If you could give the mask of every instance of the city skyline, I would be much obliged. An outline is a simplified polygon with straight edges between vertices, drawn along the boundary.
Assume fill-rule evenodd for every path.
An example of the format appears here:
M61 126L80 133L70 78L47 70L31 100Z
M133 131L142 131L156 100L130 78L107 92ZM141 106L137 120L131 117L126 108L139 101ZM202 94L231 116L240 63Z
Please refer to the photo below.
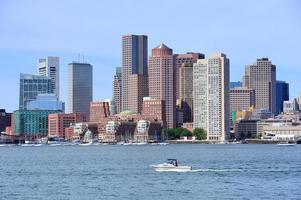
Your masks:
M126 3L117 1L103 2L90 1L85 4L76 2L72 5L69 1L53 4L50 0L39 3L35 2L35 12L27 12L33 9L30 2L23 2L3 1L1 7L0 67L0 73L4 76L0 87L2 91L6 89L6 85L10 85L10 89L4 98L0 98L0 106L10 111L18 109L18 81L20 73L36 74L37 59L49 56L56 56L60 58L60 96L62 101L67 102L67 64L78 59L78 53L85 54L85 60L94 66L93 99L97 100L112 97L112 83L115 67L121 67L121 36L127 34L144 34L148 36L148 52L153 47L162 42L173 48L175 54L180 54L188 52L201 52L207 55L213 52L225 52L231 61L230 81L239 81L243 74L245 65L249 64L258 58L267 57L277 66L277 80L287 81L291 85L290 98L295 97L299 94L301 82L297 77L301 71L300 64L295 58L301 50L299 36L301 32L300 21L301 17L297 9L301 4L297 1L273 2L273 9L267 10L272 1L261 2L259 7L257 2L208 2L190 1L194 6L186 2L175 1L172 5L168 1L158 4L147 2L136 2L129 7ZM173 9L177 11L181 9L191 9L185 16L179 16L174 12L162 13L162 16L149 15L152 11L159 8L162 10L167 9ZM91 11L82 19L75 15L70 6L76 10L87 9ZM191 26L194 31L180 31L176 25L185 22L185 26ZM163 16L173 19L167 24L159 19ZM49 12L57 9L56 15L42 15L42 12ZM219 23L221 18L226 23L218 27L213 26L214 23ZM121 12L118 15L107 13L112 8L117 9L115 13ZM198 28L199 25L211 28L204 32L202 28ZM198 12L199 7L205 9L204 13ZM68 29L74 30L78 30L70 35ZM111 17L110 23L104 19ZM105 12L93 12L99 9ZM11 13L18 13L18 15L11 15ZM41 26L44 22L47 26ZM142 16L140 20L138 16Z

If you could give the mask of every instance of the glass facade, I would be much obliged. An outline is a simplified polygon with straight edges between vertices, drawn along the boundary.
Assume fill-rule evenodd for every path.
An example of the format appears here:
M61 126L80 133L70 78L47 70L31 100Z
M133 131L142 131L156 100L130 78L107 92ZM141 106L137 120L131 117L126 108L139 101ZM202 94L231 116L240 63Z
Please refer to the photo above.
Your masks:
M283 102L289 100L289 84L284 81L278 81L277 79L276 84L276 114L281 114L279 113L283 112Z
M38 94L47 93L52 93L51 80L49 77L37 75L25 74L20 74L20 86L19 105L19 110L27 110L27 102L35 100Z
M46 110L18 110L14 112L14 129L13 131L15 135L36 136L47 136L48 132L48 115L54 113L60 113L60 111Z
M36 98L36 100L28 102L27 105L27 109L30 110L59 110L64 112L65 109L64 102L58 100L58 97L54 94L39 94Z

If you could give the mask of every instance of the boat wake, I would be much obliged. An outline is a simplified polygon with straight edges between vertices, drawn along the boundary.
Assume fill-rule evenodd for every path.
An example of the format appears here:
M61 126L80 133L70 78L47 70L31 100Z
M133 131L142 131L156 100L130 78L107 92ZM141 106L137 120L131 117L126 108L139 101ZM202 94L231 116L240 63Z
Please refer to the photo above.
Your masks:
M205 168L201 169L193 169L190 171L188 172L241 172L244 170L238 169L216 169Z

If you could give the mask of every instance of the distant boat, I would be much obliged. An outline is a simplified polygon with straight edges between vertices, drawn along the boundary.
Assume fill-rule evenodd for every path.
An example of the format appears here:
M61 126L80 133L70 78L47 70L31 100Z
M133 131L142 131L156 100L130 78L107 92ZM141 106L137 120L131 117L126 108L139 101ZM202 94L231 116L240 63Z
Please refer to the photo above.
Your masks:
M23 147L38 147L44 145L38 140L33 141L25 140L25 143L20 145Z
M190 166L179 166L177 159L167 159L167 162L165 162L161 164L155 165L151 165L156 171L161 172L187 172L192 170L192 167Z
M282 142L281 142L276 145L278 146L296 146L296 143Z

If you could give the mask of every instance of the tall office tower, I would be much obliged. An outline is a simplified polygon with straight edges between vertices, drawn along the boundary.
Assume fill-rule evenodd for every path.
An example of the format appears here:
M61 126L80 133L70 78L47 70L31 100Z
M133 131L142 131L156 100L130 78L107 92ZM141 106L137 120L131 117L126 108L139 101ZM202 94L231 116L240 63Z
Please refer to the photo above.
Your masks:
M183 112L183 122L193 122L193 63L183 63L181 67L179 69L179 92L180 108Z
M194 97L193 101L194 107L194 128L202 128L206 131L207 135L207 140L219 141L223 141L229 138L230 129L229 128L229 109L230 105L229 98L229 67L230 63L228 59L225 54L220 53L216 53L211 55L208 59L199 59L193 66L193 85Z
M299 107L300 111L301 109L301 94L300 92L298 98L297 96L297 100Z
M116 67L116 71L114 76L113 85L113 100L112 111L114 111L110 114L117 114L121 112L122 104L122 89L121 67Z
M23 74L21 72L20 77L20 85L19 106L19 110L26 110L27 108L27 104L31 101L36 100L37 95L40 94L47 93L51 93L53 92L51 83L52 83L51 79L48 77L39 75Z
M59 89L60 91L59 82L59 57L52 57L48 56L47 58L39 59L38 60L38 74L41 75L50 77L52 81L52 87L53 93L55 93L59 98Z
M128 109L136 113L141 113L142 110L143 98L144 97L148 96L148 81L147 76L145 76L142 74L131 74L130 76L129 74L128 91Z
M244 81L244 86L250 88L255 89L256 109L267 109L273 113L276 113L276 66L272 64L273 63L267 59L269 58L262 58L257 60L253 65L247 65L245 68L245 74L243 79Z
M123 35L122 38L122 75L121 80L122 78L122 111L129 110L136 112L141 112L141 106L143 102L143 97L148 95L148 89L144 90L141 90L142 87L137 87L140 85L144 85L148 80L147 75L148 77L147 60L147 36L143 35ZM139 96L136 95L138 90ZM129 103L133 100L134 102Z
M289 100L289 84L284 81L278 81L277 79L276 84L276 114L281 114L279 113L283 112L283 102Z
M176 101L175 99L176 95L174 89L174 67L173 50L169 48L164 44L160 44L160 45L153 49L152 50L152 54L149 59L149 95L151 98L164 101L166 110L164 112L166 115L165 119L166 119L168 129L175 127L176 118L175 115L175 109Z
M179 99L179 69L182 65L184 63L196 63L198 59L204 59L205 57L205 55L200 53L188 52L185 54L176 54L174 55L175 63L175 76L174 74L175 81L175 85L176 96L176 100Z
M101 101L99 102L91 102L90 105L90 122L100 122L103 121L101 120L110 116L110 113L109 102Z
M90 111L90 102L92 102L93 96L93 66L87 63L80 63L74 62L69 64L68 65L68 112L71 113L83 113L86 115L87 119L89 119Z

